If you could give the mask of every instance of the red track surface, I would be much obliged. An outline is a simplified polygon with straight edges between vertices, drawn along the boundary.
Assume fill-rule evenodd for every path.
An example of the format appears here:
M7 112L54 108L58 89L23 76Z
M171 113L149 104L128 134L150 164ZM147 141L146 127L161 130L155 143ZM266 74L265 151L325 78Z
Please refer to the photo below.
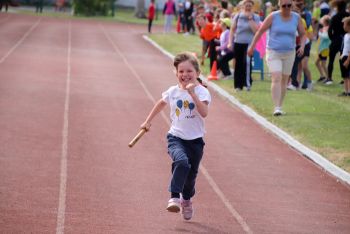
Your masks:
M350 233L350 189L326 173L265 131L240 111L222 100L212 92L213 98L207 123L206 149L194 202L195 215L192 221L186 222L177 214L166 213L165 208L169 196L167 191L171 163L166 151L165 135L169 125L160 115L150 131L130 150L127 145L153 105L152 99L158 99L162 91L175 82L171 61L141 38L147 27L82 20L51 19L11 14L0 14L0 193L0 233L218 233Z

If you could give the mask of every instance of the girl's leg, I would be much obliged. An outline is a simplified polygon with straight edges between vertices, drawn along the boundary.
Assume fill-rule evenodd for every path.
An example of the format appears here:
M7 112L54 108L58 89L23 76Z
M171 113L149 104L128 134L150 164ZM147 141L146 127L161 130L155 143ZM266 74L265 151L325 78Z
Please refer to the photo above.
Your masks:
M189 161L186 149L183 140L170 134L167 135L168 145L168 153L172 159L173 163L172 164L172 176L169 188L169 193L170 191L173 195L182 193L184 187L185 181L190 170L191 166L189 163Z
M324 77L322 65L321 66L322 60L321 62L320 58L317 58L316 62L315 63L316 66L320 74L320 77Z
M189 200L194 196L195 192L195 185L199 167L201 159L202 159L203 153L204 142L202 138L200 138L187 142L187 153L189 161L191 168L186 179L182 193L183 199L185 200Z
M327 60L322 60L321 63L321 67L323 72L323 76L326 77L328 77L327 71L328 73L326 64Z
M344 79L344 82L345 92L347 92L349 96L350 94L350 77L346 78L348 79Z

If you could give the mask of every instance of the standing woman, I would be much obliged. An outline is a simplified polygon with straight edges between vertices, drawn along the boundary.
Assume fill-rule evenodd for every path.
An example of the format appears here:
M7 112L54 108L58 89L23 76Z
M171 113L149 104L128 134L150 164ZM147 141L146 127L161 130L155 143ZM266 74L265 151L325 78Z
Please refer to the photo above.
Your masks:
M243 0L243 10L235 15L230 31L229 44L229 48L233 48L235 55L236 62L234 72L234 87L237 91L242 90L245 85L249 91L250 90L251 82L251 56L247 56L247 51L248 47L252 40L259 26L260 21L260 17L256 14L253 13L254 0ZM232 38L234 38L234 43L232 46Z
M165 15L165 19L164 32L167 33L171 32L172 24L173 18L174 20L174 15L176 15L176 9L175 2L172 0L167 0L168 1L164 4L163 13L164 17Z
M274 105L274 110L273 115L278 116L283 114L282 107L283 101L285 96L288 79L290 75L295 57L296 35L297 30L301 39L300 47L296 53L301 56L304 52L305 42L305 30L300 16L296 13L291 11L292 7L292 0L279 0L280 10L271 13L265 20L257 32L248 50L248 55L252 55L256 44L259 39L266 30L269 30L267 46L267 64L271 73L271 88L272 98Z

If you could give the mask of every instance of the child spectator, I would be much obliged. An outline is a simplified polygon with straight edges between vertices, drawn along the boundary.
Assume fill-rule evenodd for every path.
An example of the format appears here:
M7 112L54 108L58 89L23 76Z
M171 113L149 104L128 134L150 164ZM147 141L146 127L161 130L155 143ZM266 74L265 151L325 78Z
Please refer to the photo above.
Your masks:
M198 18L198 23L201 27L200 36L201 37L203 41L202 46L201 65L204 65L205 56L209 48L210 64L210 68L211 70L213 64L216 59L215 43L215 39L217 35L217 34L214 29L214 24L212 23L212 19L213 19L211 14L207 13L206 15L200 15Z
M348 17L347 17L342 20L343 24L343 28L346 33L344 36L343 42L343 46L340 62L341 75L344 80L344 92L339 95L340 96L350 96L350 16Z
M220 36L220 46L216 46L216 50L218 53L218 69L220 69L223 75L223 78L226 79L232 76L229 66L229 61L233 59L234 55L232 50L228 48L229 38L230 34L231 20L228 18L222 18L224 19L220 19L220 24L222 31L221 35Z
M151 0L148 11L148 32L151 33L152 24L155 14L155 3L154 5L155 0Z
M326 62L329 55L329 46L331 41L330 40L328 34L328 29L330 21L330 17L329 15L325 15L320 19L320 23L322 27L319 31L318 35L319 39L318 56L315 64L316 64L318 70L320 74L320 79L319 77L318 82L322 82L328 77L327 72Z
M169 188L171 196L166 209L170 212L179 212L181 206L183 218L186 220L192 219L193 211L191 198L195 195L195 185L199 167L203 154L204 143L203 138L205 132L204 123L204 119L208 114L208 108L211 98L209 91L197 82L197 78L200 74L199 65L197 60L192 54L187 52L178 54L174 60L174 66L176 69L176 73L178 84L170 87L168 90L162 93L162 97L155 105L140 128L148 130L151 126L151 122L155 116L161 112L168 103L170 108L171 125L167 135L168 145L168 152L172 160L172 177Z

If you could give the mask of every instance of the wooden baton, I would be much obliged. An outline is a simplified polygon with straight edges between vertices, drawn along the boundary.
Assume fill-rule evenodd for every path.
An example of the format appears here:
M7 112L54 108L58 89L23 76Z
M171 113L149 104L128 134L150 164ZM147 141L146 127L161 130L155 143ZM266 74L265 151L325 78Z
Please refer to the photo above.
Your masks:
M130 148L134 146L137 142L147 131L146 129L141 129L137 135L132 139L128 145Z

